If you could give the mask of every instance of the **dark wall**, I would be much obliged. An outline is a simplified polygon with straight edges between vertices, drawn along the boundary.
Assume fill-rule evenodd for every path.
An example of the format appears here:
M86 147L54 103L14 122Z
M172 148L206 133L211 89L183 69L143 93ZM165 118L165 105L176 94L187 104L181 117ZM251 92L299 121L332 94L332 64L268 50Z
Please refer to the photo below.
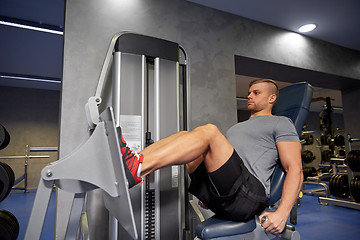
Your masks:
M60 92L54 91L23 88L4 87L0 86L0 95L2 99L0 102L0 123L6 128L10 135L11 140L8 146L0 151L0 156L16 156L25 155L26 145L33 147L57 147L59 140L59 112ZM57 160L57 153L38 153L28 153L28 155L50 155L50 158L34 158L29 160L28 165L28 188L36 188L39 182L41 169L49 163ZM17 178L24 174L24 159L2 159L0 160L10 165L13 169ZM24 181L18 185L24 187Z

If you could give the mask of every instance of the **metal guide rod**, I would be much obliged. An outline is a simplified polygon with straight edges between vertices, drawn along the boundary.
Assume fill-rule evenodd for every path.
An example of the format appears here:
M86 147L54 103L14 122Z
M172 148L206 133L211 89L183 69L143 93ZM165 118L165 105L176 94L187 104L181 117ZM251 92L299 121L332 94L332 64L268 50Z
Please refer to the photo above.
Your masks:
M160 65L160 60L159 58L155 58L154 65L154 107L155 115L154 113L155 119L155 132L154 141L156 142L160 140ZM154 186L155 192L155 238L156 240L160 240L160 186L159 188L160 182L160 171L158 170L154 172L155 178L154 180L155 184L155 188Z
M120 89L121 79L121 73L120 75L121 69L121 60L122 60L120 52L116 52L114 53L113 62L112 91L112 105L114 113L115 122L115 126L118 127L120 126L120 105L121 93Z
M180 130L180 95L180 91L179 68L179 62L176 62L176 93L176 98L177 114L177 132L181 131Z
M187 52L186 51L183 47L179 45L180 49L184 52L185 56L186 71L186 79L185 83L186 95L185 93L186 99L186 130L190 131L191 129L191 120L190 101L191 92L190 87L190 61L186 56L187 56Z
M36 156L29 155L24 155L22 156L0 156L0 159L16 159L31 158L29 159L34 158L48 158L51 156L47 155L34 155Z
M58 147L30 147L30 152L51 152L55 151L54 152L58 151Z
M114 113L115 127L120 127L120 108L121 90L120 86L121 82L121 60L122 60L120 52L114 52L113 59L113 65L112 88L112 105ZM113 240L117 239L118 235L118 222L115 217L112 213L109 213L109 240ZM99 84L98 87L97 92L100 91L100 93L98 94L101 94L102 89L99 89ZM116 39L113 41L115 45ZM112 48L113 50L114 46L113 44ZM96 95L97 96L101 97L100 96L100 95ZM99 79L99 83L100 85L100 81ZM105 75L104 78L105 80Z
M179 69L179 62L176 62L176 97L177 115L177 119L176 117L177 122L176 127L177 132L181 131L180 130L180 88ZM177 198L178 210L178 221L180 224L180 226L183 224L181 224L182 222L182 198L180 197ZM183 227L181 227L179 227L178 230L178 236L182 236L182 231ZM178 192L179 196L182 196L181 192L182 190L180 183L179 185ZM172 166L176 168L177 168L180 173L180 166ZM180 178L181 174L180 175L179 173L178 178ZM177 180L180 181L179 179Z
M141 149L145 148L145 138L144 134L145 130L145 100L146 102L145 94L147 94L145 89L146 87L146 81L147 71L146 62L146 58L143 54L142 57L142 65L141 82L142 80L141 86L142 90L141 91L142 95L141 104L141 116L142 114L141 123L141 130L142 128L141 135ZM146 188L146 184L142 184L141 187L141 235L142 239L145 239L145 209L145 200Z

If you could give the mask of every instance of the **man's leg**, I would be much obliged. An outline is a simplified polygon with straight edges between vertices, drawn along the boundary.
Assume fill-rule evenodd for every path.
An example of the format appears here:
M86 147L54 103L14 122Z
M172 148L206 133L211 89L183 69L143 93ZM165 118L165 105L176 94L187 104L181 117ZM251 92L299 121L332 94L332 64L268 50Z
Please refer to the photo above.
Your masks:
M145 149L139 153L143 155L143 160L141 168L141 176L144 176L160 168L172 165L177 165L189 163L195 160L200 164L202 160L199 160L203 154L203 160L208 172L213 172L219 168L229 159L233 152L233 147L222 134L217 127L211 124L208 124L197 128L190 132L182 132L174 137L170 136L170 140L165 138L163 142L156 145L154 145L154 151L150 150Z
M181 131L170 136L153 143L141 151L141 154L145 154L146 155L153 151L155 151L165 145L173 141L179 137L189 132L185 131ZM188 173L190 173L194 172L197 167L203 162L204 158L204 157L202 154L201 156L197 158L197 159L186 164L186 166Z
M180 131L182 132L178 132L160 140L153 143L141 151L141 154L148 154L154 151L155 151L165 145L173 141L179 137L189 132L185 131Z

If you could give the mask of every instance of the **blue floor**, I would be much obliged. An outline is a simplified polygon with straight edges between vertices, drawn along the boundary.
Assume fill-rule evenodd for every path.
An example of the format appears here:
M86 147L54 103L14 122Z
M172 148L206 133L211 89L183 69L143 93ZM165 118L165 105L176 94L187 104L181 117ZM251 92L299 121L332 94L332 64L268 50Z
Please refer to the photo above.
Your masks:
M325 206L319 205L317 196L311 196L305 195L301 200L301 206L298 210L298 224L295 226L296 230L300 232L301 239L306 240L331 240L335 239L342 240L360 240L360 211L331 205Z
M301 206L298 210L298 223L295 227L300 233L302 240L355 240L360 239L360 211L346 208L328 205L329 206L323 206L318 203L318 197L306 195L301 200ZM20 231L18 239L23 239L24 237L31 210L35 195L35 191L30 191L29 193L25 193L18 191L12 191L6 199L0 203L0 209L4 209L13 213L19 221L20 227ZM45 221L41 239L46 240L53 239L55 194L53 191L50 202L47 215Z
M30 216L36 192L34 189L25 194L23 191L13 190L0 204L0 209L4 209L12 213L17 219L20 225L20 229L18 239L20 240L24 239L25 234L28 223ZM55 205L55 192L52 192L49 204L47 213L45 219L42 233L41 240L49 240L54 239L54 227Z

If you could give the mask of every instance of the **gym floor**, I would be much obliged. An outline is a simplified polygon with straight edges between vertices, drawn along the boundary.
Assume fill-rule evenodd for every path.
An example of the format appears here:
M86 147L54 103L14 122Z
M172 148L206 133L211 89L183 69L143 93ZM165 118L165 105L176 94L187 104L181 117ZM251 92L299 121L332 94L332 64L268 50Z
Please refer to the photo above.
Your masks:
M302 240L316 240L349 239L360 239L360 211L341 207L327 205L329 206L323 206L318 203L318 198L315 196L304 195L301 201L301 206L298 210L298 223L295 227L300 233ZM32 191L25 193L22 191L13 190L8 197L0 203L0 209L4 209L13 213L19 221L20 227L20 231L18 239L23 239L24 237L32 206L36 192ZM55 199L55 192L53 192L50 201L45 221L41 238L43 240L53 239Z

